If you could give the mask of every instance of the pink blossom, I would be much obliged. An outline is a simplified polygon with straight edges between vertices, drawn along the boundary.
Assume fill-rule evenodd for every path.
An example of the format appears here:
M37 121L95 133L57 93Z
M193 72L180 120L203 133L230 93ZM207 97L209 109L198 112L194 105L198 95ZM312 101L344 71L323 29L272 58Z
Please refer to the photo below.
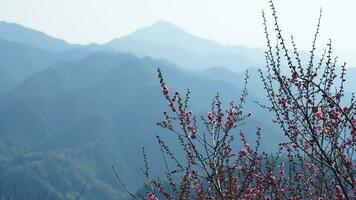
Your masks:
M316 111L318 112L315 112L315 116L318 120L322 120L323 119L322 114L320 111Z
M248 155L247 154L246 150L241 150L240 153L240 157L244 157Z
M347 113L348 111L348 107L345 106L343 109L343 112Z
M189 111L186 113L187 117L193 116L192 115L192 111Z
M196 138L196 128L192 126L188 126L188 130L189 130L191 134L191 138L194 139Z
M151 192L147 194L147 196L148 200L159 200L158 197L153 193Z
M163 127L166 127L164 128L168 127L168 121L167 120L163 120L161 123Z
M307 98L307 103L310 104L312 104L312 100L309 98L308 100Z
M241 129L240 134L240 135L243 139L245 137L244 133Z
M169 91L167 87L165 85L162 89L162 91L163 95L167 97L169 93Z
M354 118L353 120L352 118L352 122L355 126L356 124L356 118Z
M244 145L245 149L249 150L251 146L249 145L251 144L245 143Z
M209 112L208 115L208 119L211 121L215 120L214 119L214 114L211 112Z
M338 200L342 200L346 198L345 197L343 193L342 194L342 190L340 186L338 185L336 185L335 188L336 193L336 197Z

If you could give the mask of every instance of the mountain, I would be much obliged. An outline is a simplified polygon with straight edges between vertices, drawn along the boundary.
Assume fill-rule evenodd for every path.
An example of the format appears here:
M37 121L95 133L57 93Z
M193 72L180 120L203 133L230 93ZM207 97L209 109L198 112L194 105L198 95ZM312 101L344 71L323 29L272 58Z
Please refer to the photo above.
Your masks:
M203 39L193 35L174 25L164 21L160 21L150 26L139 29L128 35L108 42L105 46L113 48L123 52L130 52L140 56L146 55L155 58L163 58L171 61L185 68L198 70L211 68L212 67L224 67L236 72L240 72L250 67L258 67L264 63L259 61L259 60L263 61L264 55L263 50L248 48L241 46L223 46L211 40Z
M130 54L107 52L97 52L82 58L58 63L32 75L9 93L0 105L0 161L1 177L14 183L18 182L30 185L35 185L49 194L55 194L59 199L79 194L74 190L79 190L90 179L90 184L84 196L85 199L118 199L123 193L111 170L111 165L115 165L132 190L136 190L142 186L142 177L140 170L142 164L141 147L147 147L153 175L159 175L162 171L162 165L158 148L153 137L158 133L175 149L174 136L156 127L155 123L161 119L162 112L167 109L156 75L156 67L160 65L171 91L178 90L183 91L187 88L192 89L191 105L197 115L206 114L212 99L218 91L222 98L223 104L227 106L230 101L238 99L242 91L231 84L218 80L213 80L179 68L171 63L163 60L155 60L147 57L139 58ZM271 150L274 142L280 140L265 120L266 114L249 101L246 110L259 114L241 128L251 133L248 137L254 141L255 126L260 125L267 130L263 137L269 138L262 143L262 149ZM52 178L48 179L46 174L51 174ZM106 196L100 196L104 192ZM20 161L15 162L15 158ZM71 188L69 183L73 184Z
M127 36L129 38L133 40L146 41L161 45L177 47L178 48L189 53L200 55L204 55L208 54L219 53L221 50L221 46L217 43L211 40L202 39L193 35L189 33L177 26L165 21L159 21L149 27L145 27L137 30L131 34Z
M0 22L0 86L0 98L6 94L23 81L32 75L46 68L47 67L56 63L71 60L75 60L87 56L95 51L102 50L104 49L95 45L89 45L85 47L77 45L71 45L61 40L50 37L38 31L23 27L23 26L16 24L4 22Z
M143 57L148 56L158 59L167 59L187 69L199 70L203 69L207 69L211 67L224 67L236 72L240 72L250 67L257 67L263 65L259 58L264 58L263 50L255 48L249 48L241 46L223 46L211 40L203 39L193 35L174 25L164 21L159 21L151 26L142 28L126 36L111 41L103 45L94 44L84 45L80 45L70 44L62 40L49 36L42 32L28 28L18 24L5 22L0 22L0 39L23 44L51 51L58 52L74 49L82 49L94 51L116 51L130 53Z
M0 39L0 86L0 96L8 92L12 89L18 84L23 81L31 75L38 72L46 67L55 63L59 60L57 55L49 51L33 47L18 43L11 42Z
M83 189L83 199L123 199L127 196L116 180L111 167L115 166L131 191L141 188L143 183L141 146L146 148L153 176L159 176L164 169L159 150L154 139L155 134L161 135L173 149L178 149L174 135L156 127L155 123L162 119L162 112L167 110L167 103L162 96L156 72L157 67L160 67L171 92L191 90L190 106L197 116L206 115L214 97L218 92L224 106L228 106L231 101L239 99L245 76L244 69L249 68L248 99L244 110L252 113L253 117L235 131L236 135L240 129L246 130L248 140L254 142L256 125L263 128L261 149L271 153L281 139L278 128L270 125L271 114L257 106L253 101L265 102L264 91L257 69L263 61L263 50L237 46L224 46L210 40L201 39L167 22L160 22L103 45L92 44L87 46L71 45L36 31L13 24L1 22L0 53L0 198L10 196L15 189L16 199L38 199L40 195L52 199L78 199ZM354 91L354 79L356 70L350 69L347 73L349 82L346 86L347 91ZM302 54L304 63L307 55Z
M92 51L83 48L77 49L72 49L58 53L35 47L20 43L7 41L0 39L0 97L1 97L8 93L20 83L28 78L32 75L56 63L61 62L78 59L86 56L92 53Z
M4 21L0 21L0 39L18 43L21 43L35 47L40 48L51 51L57 51L55 52L67 50L74 47L72 45L60 39L54 38L45 34L45 33L28 28L25 27L15 23L9 23Z

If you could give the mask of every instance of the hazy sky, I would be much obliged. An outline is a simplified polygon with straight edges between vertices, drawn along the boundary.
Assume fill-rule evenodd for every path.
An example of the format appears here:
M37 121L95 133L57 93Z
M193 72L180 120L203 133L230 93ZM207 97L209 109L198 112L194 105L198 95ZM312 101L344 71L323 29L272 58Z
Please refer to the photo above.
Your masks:
M142 26L147 26L159 20L165 20L171 22L200 37L212 39L222 44L243 45L254 47L264 47L265 43L261 21L261 10L269 11L267 0L0 0L0 20L19 23L73 43L88 43L93 42L102 43L127 34ZM318 44L324 45L329 37L333 40L336 51L342 59L356 65L356 49L356 44L355 40L356 32L355 22L356 18L356 0L275 0L281 21L281 25L285 35L289 37L292 32L297 42L302 49L308 50L312 39L320 8L323 8L323 16L320 39Z

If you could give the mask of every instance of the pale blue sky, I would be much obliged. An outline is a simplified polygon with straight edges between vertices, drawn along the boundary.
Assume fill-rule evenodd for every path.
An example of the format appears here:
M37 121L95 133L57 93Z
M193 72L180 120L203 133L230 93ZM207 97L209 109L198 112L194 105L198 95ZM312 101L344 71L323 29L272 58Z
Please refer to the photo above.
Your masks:
M171 22L200 37L212 39L222 44L243 45L254 47L264 47L265 43L261 22L261 9L268 11L268 0L0 0L0 20L14 22L43 31L48 34L65 40L72 43L88 43L93 42L102 43L127 34L140 27L149 25L159 20L165 20ZM312 39L320 7L323 8L324 13L319 44L325 44L328 38L333 39L336 51L342 59L356 65L356 44L355 40L356 30L354 23L356 19L356 0L274 0L278 10L283 30L286 35L293 33L302 49L308 50Z

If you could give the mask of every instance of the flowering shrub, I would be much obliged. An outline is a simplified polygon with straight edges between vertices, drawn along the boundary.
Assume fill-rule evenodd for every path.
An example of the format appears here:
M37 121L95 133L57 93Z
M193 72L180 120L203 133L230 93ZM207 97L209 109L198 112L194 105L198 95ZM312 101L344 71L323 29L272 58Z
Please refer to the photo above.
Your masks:
M325 198L348 199L355 198L355 183L356 179L354 156L356 136L355 99L353 95L349 101L345 100L344 85L345 81L346 63L341 65L341 72L337 73L338 69L337 60L332 58L332 46L330 40L327 49L317 63L314 60L315 47L320 25L321 14L312 46L310 60L305 68L301 63L298 51L292 37L293 55L291 55L287 48L278 24L276 13L273 3L271 1L277 39L274 50L267 31L266 20L264 20L268 51L266 52L267 74L260 72L271 106L266 108L275 113L275 121L282 129L284 134L289 138L289 142L281 145L289 151L289 157L299 157L299 163L312 172L307 184L311 195L305 194L300 197L307 197L320 196ZM282 73L281 68L281 53L287 62L289 73ZM294 161L290 160L289 164L293 166ZM294 183L288 187L295 187ZM292 170L292 174L298 175Z
M164 181L151 178L145 153L144 153L147 194L130 195L136 199L156 200L160 198L167 199L356 199L356 180L354 155L356 138L355 96L346 101L344 88L346 68L344 63L340 66L341 72L337 72L339 66L336 59L333 59L331 41L327 44L327 49L319 60L315 61L316 40L319 32L320 22L320 17L307 66L303 66L295 43L292 36L293 52L288 49L279 26L274 3L270 1L276 36L276 45L272 46L264 13L263 17L267 42L266 61L266 70L260 70L261 78L269 100L269 105L259 105L275 114L275 118L271 121L282 129L282 134L288 138L287 142L279 144L279 151L272 157L259 150L261 138L261 127L256 127L257 140L252 146L246 138L243 130L236 136L235 131L252 114L244 111L244 104L248 93L247 86L248 75L246 72L245 86L240 100L237 104L233 102L224 109L218 95L214 98L210 111L204 116L198 117L194 115L189 106L189 100L190 90L184 96L177 92L171 92L165 82L161 72L158 68L158 76L162 89L162 94L168 103L169 111L164 112L163 120L157 124L175 134L185 155L184 162L179 161L175 154L160 137L156 136L162 153L166 171ZM232 144L235 136L241 141L242 149L235 151ZM285 66L288 70L281 70Z

